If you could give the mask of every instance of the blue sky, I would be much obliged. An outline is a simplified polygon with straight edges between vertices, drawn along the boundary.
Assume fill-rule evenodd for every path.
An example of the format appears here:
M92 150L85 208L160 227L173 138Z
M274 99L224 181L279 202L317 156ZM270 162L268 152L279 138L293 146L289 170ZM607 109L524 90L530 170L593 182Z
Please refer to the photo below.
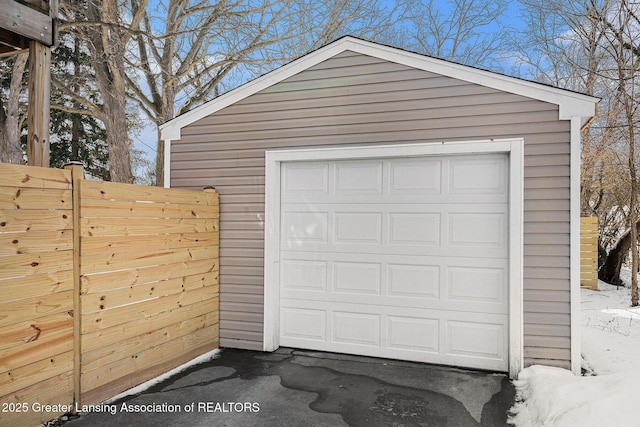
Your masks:
M135 149L141 150L149 161L154 161L155 155L157 132L155 127L145 115L141 111L140 118L142 127L137 135L132 135L133 144ZM512 27L516 28L521 25L519 17L519 2L512 2L508 2L508 8L503 20L503 22ZM452 1L446 1L442 0L436 2L439 8L445 13L449 10L452 10ZM501 23L497 22L486 27L483 31L492 32L498 32L502 30ZM149 0L150 8L157 4L159 0ZM504 70L508 72L510 65L505 59ZM388 1L383 1L391 7L394 5L394 2Z

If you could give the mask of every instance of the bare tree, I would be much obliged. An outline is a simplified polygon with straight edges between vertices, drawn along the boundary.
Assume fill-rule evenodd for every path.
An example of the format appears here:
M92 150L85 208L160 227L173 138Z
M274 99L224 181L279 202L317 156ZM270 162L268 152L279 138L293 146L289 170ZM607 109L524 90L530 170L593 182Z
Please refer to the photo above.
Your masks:
M140 30L135 37L136 44L128 59L128 65L139 71L125 76L134 100L154 124L158 126L229 89L271 70L346 33L374 38L390 28L403 10L403 2L397 2L390 11L380 0L326 0L314 2L297 0L247 1L229 1L215 2L207 0L188 1L180 0L161 0L155 8L146 7L146 1L130 0L132 15L143 15ZM164 146L160 142L157 147L156 166L156 178L158 186L163 184Z
M605 60L602 48L603 34L597 22L597 15L602 4L591 0L568 1L548 0L522 0L523 8L524 31L516 38L516 50L520 53L516 60L522 75L544 83L579 91L592 95L603 97L607 103L607 88L600 75ZM596 215L600 212L609 208L605 193L606 185L603 180L610 177L611 163L603 161L607 156L609 142L613 136L610 130L611 118L607 113L608 109L601 106L599 117L594 125L582 132L581 207L581 214L586 215Z
M639 48L637 41L640 36L640 24L637 20L639 4L621 0L582 0L570 1L548 0L522 0L526 19L526 31L523 37L519 37L522 69L529 75L540 81L584 92L601 97L598 117L582 138L581 210L583 215L595 215L599 216L601 265L599 272L600 280L620 284L620 267L632 250L632 270L637 271L636 257L637 227L637 172L635 147L638 101L637 97ZM626 170L628 175L620 174Z
M638 227L637 199L638 193L636 146L636 127L639 121L640 100L638 94L640 79L640 20L640 4L626 1L613 2L611 9L602 11L598 16L606 42L604 48L613 60L612 68L613 98L619 107L619 114L617 124L620 140L627 147L628 153L629 194L628 205L631 248L631 306L638 306Z
M449 3L435 0L421 0L413 2L409 16L409 24L404 33L404 45L409 48L432 56L464 64L496 70L502 69L501 60L510 40L511 31L507 23L501 21L509 3L505 0L456 0ZM500 23L500 30L496 27Z
M16 55L12 61L8 61L2 65L7 67L8 87L5 91L0 91L0 162L8 163L23 164L24 160L23 153L20 142L21 117L20 110L20 96L23 89L23 76L28 58L28 53L21 53ZM6 92L6 100L4 96Z
M92 56L95 84L100 95L99 99L76 92L54 76L51 81L67 96L82 108L65 107L59 105L55 107L70 112L92 115L103 123L106 130L109 155L109 172L112 181L132 183L134 179L131 166L131 141L129 137L129 126L127 118L127 98L126 59L128 46L134 36L139 30L142 13L133 13L128 9L124 8L125 2L121 0L96 0L74 1L66 0L61 3L61 13L65 21L60 26L60 31L69 33L84 42L84 46ZM146 7L146 0L141 0L141 4Z

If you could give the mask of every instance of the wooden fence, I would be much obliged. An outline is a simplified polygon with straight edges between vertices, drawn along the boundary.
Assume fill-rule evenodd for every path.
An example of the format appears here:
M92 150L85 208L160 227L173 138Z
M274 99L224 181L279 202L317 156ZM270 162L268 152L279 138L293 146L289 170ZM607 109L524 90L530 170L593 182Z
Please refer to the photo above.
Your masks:
M580 252L581 259L580 264L580 279L581 287L598 290L598 217L581 217L581 232L580 237L581 241Z
M73 263L73 197L71 171L57 170L1 164L0 169L0 410L0 425L32 425L60 414L55 411L34 412L33 404L52 405L73 403L74 336L73 321L74 312L73 295L74 284Z
M83 180L81 167L75 165L64 171L11 165L0 165L0 372L0 404L26 405L27 413L0 413L0 425L29 425L58 416L60 412L37 412L35 405L95 404L158 375L218 346L218 238L219 210L217 193L211 190L200 192Z

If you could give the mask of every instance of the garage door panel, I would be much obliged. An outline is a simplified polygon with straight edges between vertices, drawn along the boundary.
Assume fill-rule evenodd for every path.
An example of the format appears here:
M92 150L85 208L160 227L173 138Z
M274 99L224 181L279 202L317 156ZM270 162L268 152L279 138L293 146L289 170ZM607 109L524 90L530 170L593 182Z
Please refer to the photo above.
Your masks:
M387 346L389 349L414 351L438 354L440 347L440 321L437 319L433 319L417 317L397 316L389 315L387 318Z
M507 197L507 160L505 156L490 157L486 156L481 159L470 157L451 159L449 163L449 194L498 194Z
M279 269L280 281L280 345L499 370L507 370L509 297L508 292L508 157L504 155L462 155L344 161L284 163L282 169Z
M508 313L508 294L507 289L508 267L505 259L461 259L457 257L430 257L377 254L363 256L359 254L298 252L284 252L280 267L281 275L281 297L289 299L339 302L343 301L365 304L381 304L385 301L400 307L408 307L470 311L480 313Z
M295 326L281 325L280 345L367 355L375 354L379 356L436 363L453 364L477 368L503 370L506 363L506 326L507 315L492 315L479 322L473 314L461 312L450 313L444 310L408 309L378 305L354 307L347 303L317 302L302 302L307 308L289 308L290 301L284 301L281 310L281 321L295 321ZM317 312L324 308L325 316ZM306 321L310 332L304 327Z
M386 287L388 296L393 297L424 298L439 299L440 295L440 283L441 265L401 264L388 264L387 269L387 280Z
M389 244L394 245L404 245L402 244L439 246L441 242L441 213L428 213L424 212L420 213L392 212L389 215L389 230L388 234L389 238Z
M301 200L316 203L331 199L335 201L357 203L373 201L382 194L395 202L403 199L411 201L417 196L429 195L431 200L437 204L444 200L450 203L466 203L477 200L508 201L507 177L508 173L508 159L502 155L493 156L483 155L481 159L468 156L451 157L447 159L425 158L403 158L375 161L359 161L290 163L282 165L282 202ZM353 200L355 194L359 199ZM474 196L482 197L469 199Z
M443 205L397 205L385 206L365 204L348 207L327 204L311 205L283 205L287 211L282 214L281 247L286 250L293 248L303 251L414 254L429 256L497 257L504 258L508 252L506 228L508 220L507 205L501 204L480 207Z
M282 274L280 279L281 287L285 290L289 289L294 290L299 290L313 292L325 292L327 288L327 279L328 263L323 260L313 260L287 259L281 261L281 268Z
M333 263L333 292L340 293L347 293L361 295L381 295L381 273L382 267L380 263L346 262L341 262L337 261Z
M334 234L331 241L337 244L345 243L372 244L382 245L382 227L383 213L357 212L334 212Z
M331 341L335 343L342 343L347 345L380 347L380 339L381 335L380 322L380 315L376 313L367 313L347 311L332 311L332 328Z
M365 306L377 306L383 304L394 304L397 308L437 311L435 310L445 311L452 314L457 312L464 313L471 313L479 319L496 314L501 315L504 310L498 310L496 305L485 303L479 303L477 307L473 307L473 311L466 311L457 303L450 301L441 302L431 299L425 299L421 301L416 301L406 297L401 297L385 298L378 296L358 296L354 294L346 294L341 298L332 295L327 298L321 298L316 295L314 295L305 300L316 304L320 302L325 302L333 304L343 303L354 304ZM295 305L304 300L294 298L286 300Z
M289 307L282 307L280 312L281 322L281 337L286 339L288 338L300 340L306 340L317 341L323 343L326 341L326 310L309 308Z
M448 266L448 272L449 276L447 281L448 297L451 300L463 302L467 302L471 304L490 302L505 306L507 302L506 281L506 272L504 268L469 267L453 266Z
M388 192L390 196L405 195L414 195L418 194L433 195L441 193L441 177L442 161L437 159L397 159L389 162L389 179Z
M334 164L335 171L334 173L335 179L334 195L358 195L380 195L383 191L383 161L377 161L373 162L361 161L354 162L347 161Z
M469 248L470 247L506 249L506 235L505 231L506 227L507 217L506 213L451 213L447 215L449 228L447 235L448 238L447 245L452 246Z
M449 320L446 322L448 342L447 354L461 356L479 357L493 359L505 359L504 347L505 328L503 324L489 323L481 323L474 319L474 321L459 321Z
M288 164L283 167L282 176L282 184L283 194L290 198L296 199L326 195L329 191L329 163L325 162L319 163L314 161L313 163L295 164Z
M353 243L347 243L328 245L323 243L311 242L283 242L280 247L286 247L288 251L296 248L307 253L321 254L330 251L343 254L347 256L351 254L358 254L363 256L376 255L392 255L434 257L440 256L451 257L466 257L470 259L503 259L506 251L504 248L486 246L468 247L461 246L439 247L434 247L429 245L405 243L406 244L382 245L377 247L365 246L361 244ZM482 258L479 253L484 255Z
M288 211L283 213L282 218L282 229L283 243L296 245L303 244L307 242L324 243L328 242L329 213L318 211L313 212L307 211Z

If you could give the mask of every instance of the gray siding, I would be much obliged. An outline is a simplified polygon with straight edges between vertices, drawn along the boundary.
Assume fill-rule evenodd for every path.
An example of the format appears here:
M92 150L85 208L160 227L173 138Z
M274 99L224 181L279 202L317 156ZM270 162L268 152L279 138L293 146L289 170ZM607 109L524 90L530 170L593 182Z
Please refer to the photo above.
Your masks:
M263 277L264 151L276 148L349 144L386 144L454 140L521 137L525 139L524 290L524 348L525 365L540 363L568 368L570 364L569 207L570 164L569 123L558 119L557 106L350 52L345 52L183 128L181 139L172 142L171 163L171 187L195 189L214 184L220 194L221 214L220 264L221 346L255 349L262 349Z

